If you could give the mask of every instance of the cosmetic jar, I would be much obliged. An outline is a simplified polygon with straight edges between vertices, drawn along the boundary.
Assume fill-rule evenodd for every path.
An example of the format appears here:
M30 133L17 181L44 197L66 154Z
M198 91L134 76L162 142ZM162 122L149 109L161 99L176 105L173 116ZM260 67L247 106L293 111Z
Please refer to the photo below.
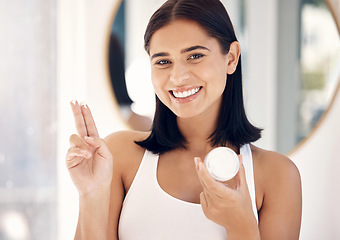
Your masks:
M237 155L232 149L225 147L217 147L210 151L206 156L204 160L204 162L209 173L214 179L218 181L225 182L233 178L237 173L239 169L239 160Z

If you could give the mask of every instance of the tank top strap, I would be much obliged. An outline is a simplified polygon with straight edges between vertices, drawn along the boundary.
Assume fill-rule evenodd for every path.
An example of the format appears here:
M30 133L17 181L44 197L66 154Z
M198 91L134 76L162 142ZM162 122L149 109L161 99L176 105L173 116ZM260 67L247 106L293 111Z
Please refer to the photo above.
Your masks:
M158 158L159 156L147 150L145 150L144 154L136 174L128 192L127 193L124 201L128 199L131 192L137 192L141 191L146 188L144 187L147 186L151 186L155 184L155 173L157 170ZM153 189L154 188L148 189L149 191Z
M246 144L242 146L240 150L240 153L242 156L244 168L245 170L246 180L251 198L253 211L257 221L258 223L258 214L256 204L255 185L254 176L253 161L251 149L249 144Z

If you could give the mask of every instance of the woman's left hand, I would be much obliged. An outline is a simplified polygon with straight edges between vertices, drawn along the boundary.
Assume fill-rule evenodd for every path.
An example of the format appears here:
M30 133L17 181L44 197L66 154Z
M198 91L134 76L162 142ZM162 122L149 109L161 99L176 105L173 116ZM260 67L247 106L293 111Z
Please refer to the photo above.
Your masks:
M200 199L203 211L207 218L222 226L226 229L228 235L228 239L260 239L259 232L256 219L253 212L251 200L246 180L244 167L242 163L242 156L239 155L240 167L239 171L235 177L237 180L237 185L236 189L230 188L224 184L213 179L208 172L205 165L200 158L196 157L195 159L196 169L198 175L202 186L203 186L203 191L200 195Z

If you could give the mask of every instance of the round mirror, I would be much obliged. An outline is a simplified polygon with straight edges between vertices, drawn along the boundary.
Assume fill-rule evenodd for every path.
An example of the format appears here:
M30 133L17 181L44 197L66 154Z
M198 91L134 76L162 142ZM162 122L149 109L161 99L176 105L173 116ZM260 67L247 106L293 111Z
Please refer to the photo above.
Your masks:
M112 89L117 101L120 111L122 117L132 129L143 131L148 131L151 127L154 108L153 110L154 103L153 92L150 80L150 74L146 71L148 62L144 59L137 58L132 62L126 60L126 24L125 1L121 1L119 8L114 19L111 31L109 43L109 51L108 58L110 77Z
M295 92L298 103L294 105L294 120L295 124L292 143L287 144L284 139L278 142L275 150L284 153L289 152L308 136L318 123L329 107L338 88L340 72L340 44L338 27L334 19L340 14L330 10L336 1L312 0L295 1L297 6L295 22L296 46L294 67L298 69L299 74L293 80L298 82L294 85L294 89L277 89L284 92L284 98L291 98L290 91ZM153 116L155 99L150 78L149 59L143 48L143 35L148 21L153 12L165 1L145 0L141 1L133 0L122 0L112 25L109 52L109 63L113 90L119 104L122 116L128 123L131 128L139 130L146 130L150 129ZM243 53L243 71L247 73L247 17L246 12L248 1L242 0L233 6L237 10L226 8L238 13L235 17L229 12L234 23ZM283 108L278 107L277 117L283 122L285 121L285 113ZM285 128L278 124L276 134L285 133ZM283 63L292 60L283 56ZM277 53L283 53L290 49L282 49ZM280 39L278 39L278 48L280 48ZM277 65L279 74L281 65ZM278 79L282 82L290 79ZM287 13L279 12L282 16ZM254 109L259 112L263 109ZM256 123L260 127L266 127Z
M326 2L322 0L303 0L301 11L301 62L301 98L299 114L299 120L298 137L297 141L303 140L312 130L317 124L321 117L328 107L335 92L339 81L340 65L340 45L339 34L337 30L337 26Z

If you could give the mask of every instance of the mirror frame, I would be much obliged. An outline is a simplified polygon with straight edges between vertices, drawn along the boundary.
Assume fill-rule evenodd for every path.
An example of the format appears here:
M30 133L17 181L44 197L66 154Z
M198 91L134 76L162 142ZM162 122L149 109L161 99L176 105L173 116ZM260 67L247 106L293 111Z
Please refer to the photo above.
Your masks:
M109 66L109 48L111 35L112 27L114 20L122 2L122 0L116 0L116 2L111 12L110 18L108 18L108 22L105 24L107 25L106 38L104 44L104 56L105 67L106 83L107 89L111 89L109 91L110 98L112 102L113 102L115 107L114 110L116 113L117 118L122 122L126 129L132 130L132 128L126 121L123 117L120 111L120 107L118 103L117 99L114 93L113 87L111 81L110 71Z

